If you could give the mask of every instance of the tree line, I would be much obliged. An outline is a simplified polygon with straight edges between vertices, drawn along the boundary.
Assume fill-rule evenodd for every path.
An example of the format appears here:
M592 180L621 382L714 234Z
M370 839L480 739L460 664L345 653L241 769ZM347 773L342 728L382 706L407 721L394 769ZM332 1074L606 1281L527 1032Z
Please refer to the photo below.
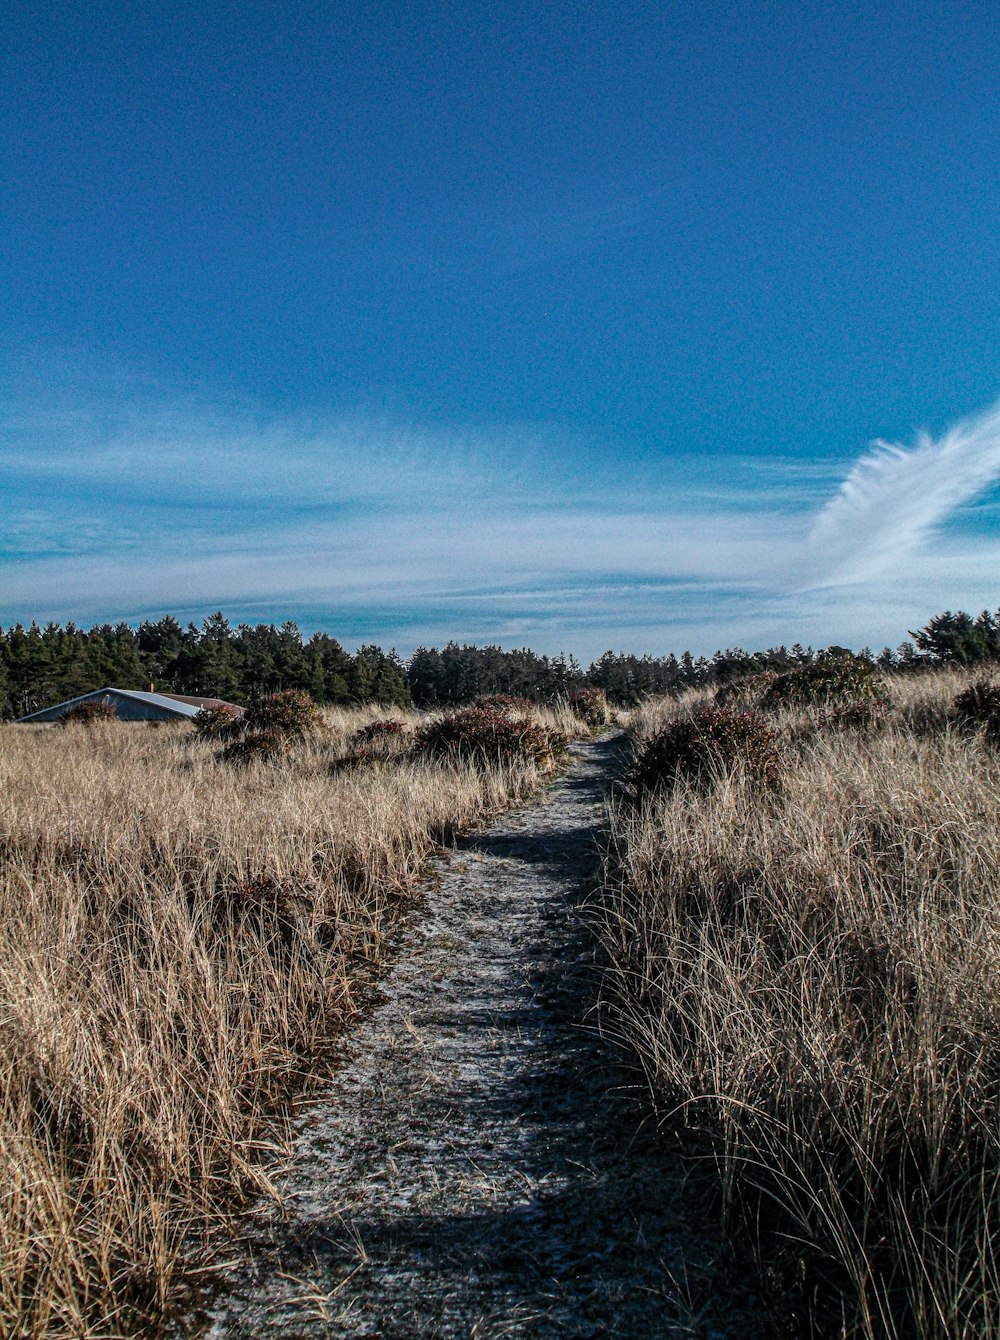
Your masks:
M185 629L172 615L132 627L126 623L98 625L86 631L72 624L16 625L0 633L0 692L5 717L17 716L104 686L143 690L151 686L165 692L221 698L243 704L270 692L291 688L307 690L319 703L340 704L377 702L404 705L411 703L403 663L397 655L375 646L361 646L352 657L335 638L320 632L305 640L295 623L232 627L222 613L208 616L199 627L190 622Z
M822 657L852 653L836 645L818 650L796 644L751 653L738 648L717 651L713 657L633 655L609 650L584 670L573 656L542 656L528 649L507 650L450 643L442 649L418 647L406 663L394 651L364 644L352 655L333 637L320 631L305 639L295 622L232 626L221 611L185 628L172 615L139 624L99 624L85 631L72 623L0 627L0 712L9 719L107 685L216 697L242 703L281 689L305 689L321 704L361 705L371 703L429 708L456 706L486 694L505 694L549 702L579 687L599 687L616 703L630 706L649 696L676 693L690 686L719 684L767 670L781 670ZM888 670L909 670L946 663L966 665L1000 661L1000 610L972 616L961 611L938 614L897 648L856 653Z

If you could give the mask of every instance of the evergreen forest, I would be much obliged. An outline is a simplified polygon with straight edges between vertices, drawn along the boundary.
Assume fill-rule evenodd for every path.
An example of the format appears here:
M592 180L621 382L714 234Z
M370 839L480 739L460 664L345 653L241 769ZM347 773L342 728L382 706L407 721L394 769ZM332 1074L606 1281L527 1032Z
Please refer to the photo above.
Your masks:
M721 683L822 658L853 653L837 645L818 650L796 644L751 653L738 648L717 651L711 658L682 655L642 656L608 650L584 670L572 655L545 656L524 648L515 650L450 643L442 649L418 647L408 661L375 645L362 645L351 655L336 638L322 631L305 638L295 622L233 626L220 611L196 625L168 616L138 624L100 624L85 630L71 623L0 627L0 714L8 720L104 686L218 697L242 704L283 689L306 689L320 704L355 705L374 703L432 709L469 703L481 695L503 693L547 703L581 687L603 688L612 702L628 707L653 695L676 693L692 685ZM968 666L1000 660L1000 611L977 615L948 611L936 616L895 650L886 648L876 655L866 648L858 654L886 669L908 670L951 663Z

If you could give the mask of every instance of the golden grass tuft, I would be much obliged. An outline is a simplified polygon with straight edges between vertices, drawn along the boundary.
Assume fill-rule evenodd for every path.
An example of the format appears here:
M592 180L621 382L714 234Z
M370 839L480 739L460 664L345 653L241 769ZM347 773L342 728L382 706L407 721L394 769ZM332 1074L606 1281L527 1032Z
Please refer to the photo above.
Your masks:
M383 713L377 708L361 712L327 711L324 732L292 744L286 758L231 768L218 760L219 746L180 727L149 728L116 723L51 730L10 726L0 730L0 1179L0 1333L39 1336L107 1336L152 1327L199 1266L199 1247L240 1196L264 1190L282 1151L278 1104L304 1091L321 1074L332 1040L358 1007L358 988L378 965L394 910L413 891L437 842L530 793L542 777L531 765L506 769L402 759L339 774L330 766L359 727Z
M730 1219L758 1238L757 1248L783 1288L801 1334L878 1337L975 1337L1000 1334L1000 1268L995 1245L1000 1224L1000 752L981 736L966 737L953 726L948 707L969 677L952 672L891 681L888 719L876 730L828 730L815 710L777 713L785 749L782 787L765 794L737 772L721 775L712 789L683 786L635 802L621 796L613 805L601 919L610 959L608 997L613 1025L640 1056L661 1110L715 1169ZM634 728L642 739L685 703L648 704L634 715Z

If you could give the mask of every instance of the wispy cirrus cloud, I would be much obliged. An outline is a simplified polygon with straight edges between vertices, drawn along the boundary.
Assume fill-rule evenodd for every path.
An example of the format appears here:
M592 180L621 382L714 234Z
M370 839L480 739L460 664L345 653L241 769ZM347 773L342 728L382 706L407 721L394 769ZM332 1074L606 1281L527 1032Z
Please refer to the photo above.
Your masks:
M462 427L407 424L384 415L280 416L117 382L65 389L48 379L4 408L0 477L5 501L0 553L0 620L142 618L168 612L195 619L217 607L247 620L292 617L350 639L395 642L401 648L451 638L530 643L542 650L573 649L586 658L612 646L656 652L798 642L891 642L946 604L995 604L1000 548L983 527L959 534L942 524L1000 475L1000 407L957 426L937 441L922 436L913 448L881 446L865 454L843 481L831 460L787 459L752 453L721 459L658 460L648 449L640 459L547 426Z
M808 561L810 584L830 586L876 579L906 563L925 546L933 531L960 507L973 500L1000 477L1000 404L957 424L936 440L922 432L913 447L880 441L856 463L834 497L823 507L810 531Z

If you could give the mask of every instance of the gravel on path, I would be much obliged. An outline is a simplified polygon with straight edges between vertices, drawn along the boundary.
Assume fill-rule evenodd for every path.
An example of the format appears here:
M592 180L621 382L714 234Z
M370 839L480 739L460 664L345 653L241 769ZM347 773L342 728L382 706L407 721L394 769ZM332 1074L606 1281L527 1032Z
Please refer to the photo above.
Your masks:
M574 745L572 768L533 802L459 843L403 926L378 1001L349 1041L344 1062L321 1099L302 1117L280 1206L264 1206L251 1216L239 1256L206 1328L210 1340L243 1340L247 1337L703 1337L707 1340L739 1340L767 1334L749 1301L737 1301L723 1279L721 1241L686 1188L681 1166L643 1115L640 1083L598 1033L592 1012L597 991L594 940L579 910L596 877L603 794L620 744L612 738Z

